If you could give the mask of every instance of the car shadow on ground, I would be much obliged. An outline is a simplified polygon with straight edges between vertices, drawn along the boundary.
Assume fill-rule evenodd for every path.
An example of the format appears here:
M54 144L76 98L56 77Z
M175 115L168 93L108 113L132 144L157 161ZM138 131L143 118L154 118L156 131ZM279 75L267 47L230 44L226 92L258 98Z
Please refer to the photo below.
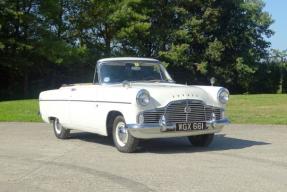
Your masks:
M144 147L142 150L145 152L156 153L186 153L195 152L216 151L221 151L235 149L240 149L261 145L265 145L272 144L266 142L249 140L229 137L224 134L217 134L209 147L195 147L190 144L187 138L176 138L166 139L150 140L145 142Z
M77 132L75 133L70 133L69 141L70 140L81 140L87 142L91 142L97 144L107 145L112 146L114 145L111 137L108 137L95 134L87 132Z
M164 154L175 153L190 153L194 152L217 151L221 151L233 149L241 149L261 145L265 145L272 144L265 142L261 141L257 141L242 139L229 137L224 134L217 134L214 138L212 144L208 147L195 147L191 145L186 137L178 138L170 138L158 139L142 140L140 143L138 152L145 153L160 153ZM71 133L70 139L75 140L81 140L86 142L90 142L98 144L113 146L113 142L111 137L106 137L95 134L83 132L79 132L75 133Z

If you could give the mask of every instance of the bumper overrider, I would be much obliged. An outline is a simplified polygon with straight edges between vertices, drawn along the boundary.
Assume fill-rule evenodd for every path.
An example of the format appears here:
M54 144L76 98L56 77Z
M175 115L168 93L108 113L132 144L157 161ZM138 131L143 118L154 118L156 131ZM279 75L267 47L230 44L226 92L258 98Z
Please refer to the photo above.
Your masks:
M175 124L167 126L161 125L158 123L138 124L127 124L127 127L131 135L137 138L145 139L158 138L179 137L196 135L209 134L220 132L222 128L230 123L228 119L224 118L225 119L207 121L206 124L206 129L202 130L196 130L180 131L176 131L176 126Z

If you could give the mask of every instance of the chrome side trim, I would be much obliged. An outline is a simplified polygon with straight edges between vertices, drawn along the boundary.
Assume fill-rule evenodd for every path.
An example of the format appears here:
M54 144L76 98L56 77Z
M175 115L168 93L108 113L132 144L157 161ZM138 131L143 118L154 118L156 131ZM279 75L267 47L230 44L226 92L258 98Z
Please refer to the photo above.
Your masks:
M88 100L67 100L51 99L41 99L38 101L48 101L63 102L87 102L102 103L110 103L125 104L132 104L131 102L127 102L113 101L104 101Z

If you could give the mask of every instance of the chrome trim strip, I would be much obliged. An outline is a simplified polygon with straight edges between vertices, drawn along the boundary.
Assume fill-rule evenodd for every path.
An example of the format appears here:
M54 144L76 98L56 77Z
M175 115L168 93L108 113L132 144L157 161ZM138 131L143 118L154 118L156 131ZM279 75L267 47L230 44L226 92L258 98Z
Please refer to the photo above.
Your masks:
M130 102L125 102L111 101L101 101L87 100L48 100L42 99L44 100L38 100L41 101L66 101L73 102L71 101L76 102L88 102L103 103L111 103L126 104L133 104Z

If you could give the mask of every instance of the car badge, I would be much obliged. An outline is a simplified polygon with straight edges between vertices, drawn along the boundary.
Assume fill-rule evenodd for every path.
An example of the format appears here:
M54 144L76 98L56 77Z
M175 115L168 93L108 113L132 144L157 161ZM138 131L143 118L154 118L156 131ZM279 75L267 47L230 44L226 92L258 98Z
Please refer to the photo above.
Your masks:
M184 109L185 114L186 113L190 113L192 110L193 109L189 106L186 106Z

